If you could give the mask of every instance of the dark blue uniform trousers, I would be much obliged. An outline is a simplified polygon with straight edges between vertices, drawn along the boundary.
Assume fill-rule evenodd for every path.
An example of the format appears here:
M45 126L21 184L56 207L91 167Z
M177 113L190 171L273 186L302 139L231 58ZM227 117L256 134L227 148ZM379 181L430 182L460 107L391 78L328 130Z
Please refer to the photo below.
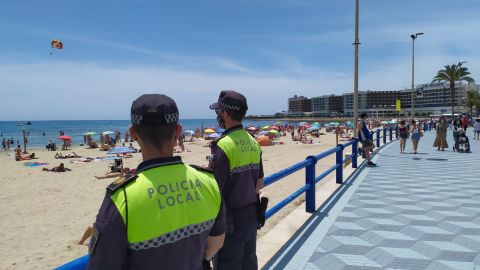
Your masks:
M221 270L254 270L258 269L256 253L257 214L255 205L254 205L229 214L233 220L233 229L227 221L227 231L224 244L217 257L217 265L216 269Z

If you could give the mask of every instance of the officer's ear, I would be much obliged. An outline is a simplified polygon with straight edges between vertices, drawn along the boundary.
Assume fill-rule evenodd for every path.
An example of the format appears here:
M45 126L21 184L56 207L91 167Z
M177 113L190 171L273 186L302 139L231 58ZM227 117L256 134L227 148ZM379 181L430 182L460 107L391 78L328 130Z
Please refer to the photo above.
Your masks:
M182 135L183 129L182 125L180 123L176 125L175 132L175 138L176 140Z
M130 125L129 128L130 137L135 141L138 141L138 135L136 131L136 129L134 125Z

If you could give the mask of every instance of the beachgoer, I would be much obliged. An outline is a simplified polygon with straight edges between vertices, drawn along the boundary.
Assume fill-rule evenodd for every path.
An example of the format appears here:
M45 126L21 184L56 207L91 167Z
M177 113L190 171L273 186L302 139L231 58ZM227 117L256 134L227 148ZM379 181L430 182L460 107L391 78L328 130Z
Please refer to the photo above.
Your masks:
M2 143L2 150L7 150L6 144L6 140L7 139L3 138Z
M480 138L480 118L477 118L475 122L473 128L474 126L474 139L479 140Z
M56 172L64 172L71 171L71 169L64 167L64 163L60 163L60 165L51 169L46 168L42 168L43 171Z
M407 140L409 136L409 132L406 127L405 124L405 120L401 120L399 121L398 130L400 146L400 153L403 154L405 153L406 140Z
M197 169L182 162L181 157L173 155L173 149L177 139L181 133L178 110L174 101L165 95L149 94L140 97L134 101L131 107L131 118L132 124L129 128L130 135L141 146L143 162L139 164L135 175L120 183L114 182L107 188L107 192L94 224L89 247L89 256L88 269L123 269L127 267L138 269L202 269L203 261L212 258L223 244L225 229L225 218L220 190L212 173L204 169Z
M112 172L114 171L109 172L102 176L95 176L95 178L100 179L113 178L118 177L122 177L129 174L131 170L127 167L121 170L123 171L120 172Z
M257 205L259 201L259 195L263 186L263 177L264 177L260 146L257 142L242 126L242 121L248 109L246 97L235 91L221 91L217 102L210 105L210 109L214 109L217 115L217 121L220 127L226 129L218 140L212 142L211 153L213 158L210 163L223 194L227 215L227 233L224 246L219 252L217 260L217 269L258 269L256 251L256 237L257 231L265 222L258 217L264 213L257 213Z
M465 115L461 117L461 124L463 128L464 131L466 132L469 125L469 121L467 117Z
M55 154L55 158L58 159L73 158L77 158L81 156L78 155L74 152L66 154L63 154L62 152L58 152Z
M361 120L357 122L358 137L359 141L362 145L362 148L365 154L365 156L367 160L367 165L370 166L376 166L376 164L371 161L371 157L370 152L371 150L374 146L369 130L366 123L367 115L366 113L362 113L361 116Z
M444 117L441 117L436 125L436 137L433 146L438 148L436 149L444 151L445 148L448 148L448 144L446 139L446 135L448 127L448 123Z
M412 120L412 125L410 129L411 139L413 146L413 153L416 154L417 154L418 144L420 140L420 137L423 136L422 130L421 129L417 123L416 124L415 120Z

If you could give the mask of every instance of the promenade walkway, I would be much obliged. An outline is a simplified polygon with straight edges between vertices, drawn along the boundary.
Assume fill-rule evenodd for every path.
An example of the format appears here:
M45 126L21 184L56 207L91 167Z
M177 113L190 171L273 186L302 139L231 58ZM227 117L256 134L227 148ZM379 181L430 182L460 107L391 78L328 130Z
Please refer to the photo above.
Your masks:
M287 244L267 264L263 269L325 269L329 270L344 269L427 269L432 270L459 269L463 270L480 269L480 141L473 141L470 129L469 134L473 153L457 153L448 148L443 152L431 147L435 136L433 131L426 134L421 140L418 154L400 154L398 140L377 152L373 160L379 167L361 169L316 212ZM407 152L412 151L411 141L407 141ZM450 133L449 143L452 141Z

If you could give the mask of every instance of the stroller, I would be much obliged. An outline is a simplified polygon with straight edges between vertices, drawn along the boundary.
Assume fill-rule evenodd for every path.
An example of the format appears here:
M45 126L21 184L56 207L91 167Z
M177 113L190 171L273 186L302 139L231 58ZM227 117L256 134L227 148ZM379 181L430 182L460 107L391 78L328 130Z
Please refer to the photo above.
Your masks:
M464 153L468 153L470 152L470 148L469 139L466 134L466 133L463 128L454 126L453 133L454 141L453 150L459 152Z

